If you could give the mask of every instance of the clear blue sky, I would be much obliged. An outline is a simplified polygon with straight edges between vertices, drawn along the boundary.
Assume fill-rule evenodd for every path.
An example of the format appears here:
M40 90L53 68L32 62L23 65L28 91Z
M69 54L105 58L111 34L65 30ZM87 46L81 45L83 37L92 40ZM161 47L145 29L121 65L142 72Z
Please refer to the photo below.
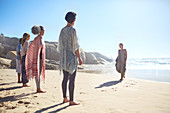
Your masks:
M65 14L69 11L73 11L77 13L77 19L74 27L77 29L78 34L81 47L86 51L94 52L94 51L102 53L109 57L116 58L117 55L118 45L120 42L124 43L124 47L128 50L128 57L132 58L141 57L165 57L170 56L170 0L83 0L19 0L0 0L0 33L4 33L5 36L18 37L22 37L23 33L27 32L31 34L31 41L35 36L31 32L31 27L34 25L43 25L46 30L45 34L44 39L48 41L58 41L59 34L61 29L66 25L66 21L64 20Z

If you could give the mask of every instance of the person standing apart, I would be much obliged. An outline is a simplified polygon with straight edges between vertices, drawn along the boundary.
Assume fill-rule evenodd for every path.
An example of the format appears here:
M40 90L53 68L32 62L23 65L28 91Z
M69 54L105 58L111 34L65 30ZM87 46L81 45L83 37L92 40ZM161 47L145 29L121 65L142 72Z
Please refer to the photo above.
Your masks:
M40 80L41 76L45 83L45 43L43 37L45 30L43 26L33 26L32 29L32 33L35 35L37 35L34 39L32 43L30 45L27 52L26 61L26 74L28 79L35 78L36 85L37 89L37 93L44 93L47 91L42 91L40 87L40 84L41 80L40 82L41 78Z
M21 72L22 64L21 52L21 48L22 44L21 46L22 37L21 39L20 37L19 42L17 45L16 50L17 54L16 59L16 71L18 75L18 83L22 83L21 80L21 76L22 70Z
M123 49L123 43L120 43L119 45L120 49L118 51L118 56L116 60L116 69L120 74L121 72L121 77L120 81L124 80L122 79L125 78L126 65L127 57L127 53L126 49Z
M27 53L27 49L29 46L29 44L30 34L26 33L24 33L23 36L21 43L22 45L21 53L22 59L22 79L23 87L28 87L27 82L28 84L28 79L27 79L25 67L25 60Z
M78 64L81 65L83 63L79 53L79 44L76 30L77 29L73 28L76 18L76 13L72 12L68 12L65 17L66 22L67 20L67 25L61 30L58 43L58 49L60 56L60 67L63 72L62 90L63 94L63 103L69 102L69 105L79 105L79 103L74 102L74 94L75 80L77 69ZM67 87L67 83L69 79L69 94L70 100L68 100L66 95Z

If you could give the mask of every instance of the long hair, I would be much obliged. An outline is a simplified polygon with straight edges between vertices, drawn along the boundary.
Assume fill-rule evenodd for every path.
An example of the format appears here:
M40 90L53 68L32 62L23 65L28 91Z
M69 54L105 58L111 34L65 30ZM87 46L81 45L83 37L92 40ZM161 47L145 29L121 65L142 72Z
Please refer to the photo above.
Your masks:
M22 38L19 39L19 44L21 44Z
M22 46L23 46L27 38L31 36L29 35L31 34L25 33L24 32L23 37L21 41Z

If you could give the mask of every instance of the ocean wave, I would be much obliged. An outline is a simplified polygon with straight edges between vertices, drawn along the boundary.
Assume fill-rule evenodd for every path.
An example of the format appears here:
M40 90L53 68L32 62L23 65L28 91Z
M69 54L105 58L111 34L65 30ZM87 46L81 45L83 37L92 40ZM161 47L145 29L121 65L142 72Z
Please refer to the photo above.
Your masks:
M138 59L128 59L127 62L127 66L126 64L127 69L147 69L162 70L170 70L170 58L140 58L142 59L136 58ZM107 72L113 72L111 71L115 70L115 62L111 62L113 63L107 63L103 65L86 65L87 69L86 67L86 70L98 71Z

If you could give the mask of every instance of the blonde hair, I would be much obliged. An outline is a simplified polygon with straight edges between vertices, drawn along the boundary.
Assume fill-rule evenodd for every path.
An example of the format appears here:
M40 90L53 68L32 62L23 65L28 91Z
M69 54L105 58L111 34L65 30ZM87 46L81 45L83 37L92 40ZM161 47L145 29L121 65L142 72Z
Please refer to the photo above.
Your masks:
M30 34L26 33L25 34L24 32L23 37L21 41L22 46L23 46L26 40L26 39L30 37Z

